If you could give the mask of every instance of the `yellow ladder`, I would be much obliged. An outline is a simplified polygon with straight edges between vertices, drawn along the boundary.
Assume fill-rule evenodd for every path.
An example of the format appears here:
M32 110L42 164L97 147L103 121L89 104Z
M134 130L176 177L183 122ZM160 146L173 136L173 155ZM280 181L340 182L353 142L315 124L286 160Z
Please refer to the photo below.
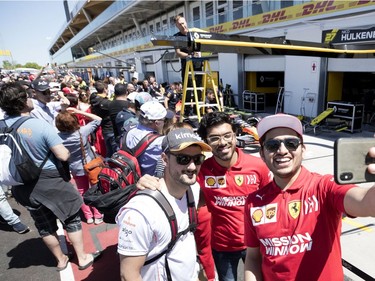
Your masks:
M201 113L204 114L204 108L213 106L217 107L219 111L223 111L223 107L218 96L217 88L214 81L212 71L210 67L208 59L202 58L187 58L186 63L185 71L185 75L183 83L183 92L181 106L180 121L182 122L184 118L185 105L194 105L196 110L197 114L196 116L189 116L189 118L197 118L199 123L202 117ZM210 104L205 104L207 84L207 77L211 80L212 85L215 96L216 103ZM195 61L203 61L202 71L195 71L193 63ZM192 101L186 101L187 93L188 89L189 91L193 90L194 96ZM196 75L202 75L202 81L203 85L199 85L199 88L197 85L196 78L195 80ZM188 87L188 81L191 76L192 87ZM201 91L201 100L199 100L198 91Z

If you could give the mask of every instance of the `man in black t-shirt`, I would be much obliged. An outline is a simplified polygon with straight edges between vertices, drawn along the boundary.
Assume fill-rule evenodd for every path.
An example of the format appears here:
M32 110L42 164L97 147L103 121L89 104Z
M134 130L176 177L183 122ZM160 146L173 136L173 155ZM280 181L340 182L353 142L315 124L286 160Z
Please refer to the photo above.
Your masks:
M116 124L116 118L118 113L123 110L123 109L128 107L128 102L127 97L128 95L127 86L126 82L125 84L117 83L114 88L114 99L109 105L109 113L113 128L114 135L116 139L117 144L118 142L118 138L121 134L122 133L118 131Z
M101 117L102 119L101 125L103 137L105 142L106 152L106 157L111 157L113 153L117 151L118 147L115 140L114 132L112 124L109 113L109 106L111 102L107 97L107 91L105 83L101 81L97 81L95 84L95 88L97 92L95 95L94 93L90 96L91 112Z
M181 61L181 73L182 81L184 81L185 77L186 59L194 57L200 57L200 53L193 53L186 47L181 48L175 48L176 53ZM180 31L173 36L187 36L189 30L185 18L179 15L174 18L176 26ZM197 87L202 87L202 76L198 74L195 78ZM202 66L201 62L193 62L194 70L200 71L202 70ZM193 98L193 91L187 91L186 98L186 102L190 102ZM185 113L184 111L185 116L191 115L191 106L185 106ZM187 86L192 88L192 80L189 76ZM198 95L199 101L201 98L201 93L199 90Z

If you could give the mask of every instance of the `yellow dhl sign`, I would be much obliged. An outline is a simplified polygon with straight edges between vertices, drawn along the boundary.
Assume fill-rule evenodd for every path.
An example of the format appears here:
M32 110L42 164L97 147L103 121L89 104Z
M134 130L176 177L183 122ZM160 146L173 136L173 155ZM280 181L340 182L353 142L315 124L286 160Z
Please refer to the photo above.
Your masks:
M294 6L270 12L252 16L229 22L224 23L207 28L208 31L214 33L225 33L237 30L240 30L248 28L257 27L264 25L304 18L311 16L326 14L351 9L375 5L375 0L343 1L332 0L328 1L316 1L304 4Z

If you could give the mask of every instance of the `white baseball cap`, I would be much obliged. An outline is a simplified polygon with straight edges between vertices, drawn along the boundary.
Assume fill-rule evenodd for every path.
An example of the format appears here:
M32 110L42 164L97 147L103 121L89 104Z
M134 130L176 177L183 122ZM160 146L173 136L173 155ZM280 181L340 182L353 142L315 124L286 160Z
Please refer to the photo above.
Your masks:
M144 117L149 119L150 120L156 120L163 119L166 117L167 113L167 111L164 106L159 103L159 102L155 100L152 100L145 103L140 107L141 115Z

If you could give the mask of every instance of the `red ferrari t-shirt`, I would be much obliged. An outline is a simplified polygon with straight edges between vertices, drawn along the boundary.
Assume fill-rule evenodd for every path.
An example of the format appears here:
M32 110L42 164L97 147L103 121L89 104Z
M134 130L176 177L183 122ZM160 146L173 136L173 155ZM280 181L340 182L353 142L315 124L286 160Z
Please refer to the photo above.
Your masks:
M215 161L214 157L207 159L202 166L198 178L208 209L211 213L212 217L212 239L211 243L214 250L221 251L239 251L245 249L244 238L244 206L248 195L256 190L260 187L265 186L270 180L270 172L264 163L260 158L250 155L244 154L241 149L237 149L238 159L234 166L227 168L221 166Z
M343 201L346 193L354 185L337 185L330 174L323 176L309 171L302 167L301 173L291 187L283 192L273 181L263 188L249 195L245 209L245 242L248 247L260 247L260 251L263 258L262 271L264 280L340 280L344 280L341 262L341 249L340 244L341 220L344 209Z

